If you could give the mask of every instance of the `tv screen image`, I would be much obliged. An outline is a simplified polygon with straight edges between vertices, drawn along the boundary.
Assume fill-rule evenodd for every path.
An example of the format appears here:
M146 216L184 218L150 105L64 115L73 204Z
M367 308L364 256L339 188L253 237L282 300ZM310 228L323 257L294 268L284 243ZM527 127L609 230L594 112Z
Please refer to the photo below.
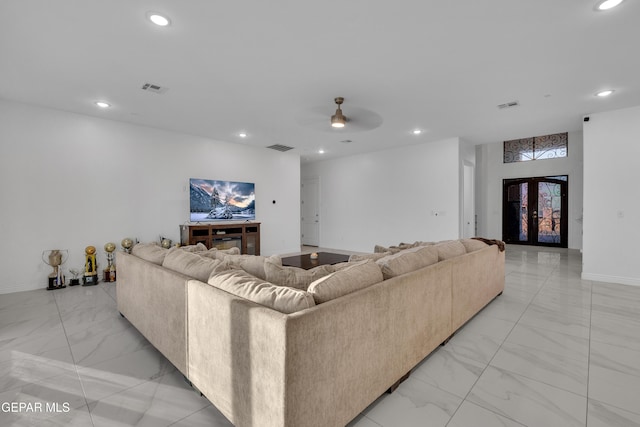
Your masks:
M255 184L251 183L213 180L190 178L190 222L243 220L255 220Z

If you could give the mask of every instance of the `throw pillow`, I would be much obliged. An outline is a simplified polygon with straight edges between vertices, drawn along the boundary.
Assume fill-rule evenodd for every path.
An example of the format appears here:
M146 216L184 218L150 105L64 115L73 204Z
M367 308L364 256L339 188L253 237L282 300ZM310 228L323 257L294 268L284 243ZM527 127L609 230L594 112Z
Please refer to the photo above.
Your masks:
M466 250L464 245L460 241L454 240L446 241L440 242L433 246L438 250L438 257L439 261L446 260L455 257L466 254Z
M164 259L168 252L168 249L163 248L157 244L153 243L145 244L140 243L133 246L132 250L132 254L140 258L158 265L162 265Z
M167 254L162 265L166 268L186 275L197 279L201 281L206 282L215 266L219 265L222 261L208 258L201 256L197 253L190 252L181 250L177 250Z
M467 253L473 252L479 250L486 248L488 245L485 243L479 240L473 239L461 239L460 241L463 245L464 246Z
M322 303L359 290L380 282L384 279L381 270L375 262L371 260L365 260L353 263L311 283L308 290L317 304Z
M198 243L194 245L187 245L183 246L175 247L176 249L180 249L184 251L191 252L200 252L207 251L207 247L202 243L198 242L200 243Z
M241 297L286 314L291 313L315 306L314 298L307 292L301 290L279 286L270 283L253 276L242 270L229 270L210 277L208 283L231 294Z
M264 265L266 257L262 256L250 255L225 255L224 260L228 261L233 264L239 267L250 274L261 279L266 280L266 275Z
M238 247L233 247L233 248L221 250L216 248L212 248L201 253L201 255L214 259L218 259L223 260L228 255L239 255L240 251Z
M438 252L435 246L419 246L403 250L399 252L380 259L376 262L380 267L385 280L397 276L434 264L438 262Z
M375 261L386 256L391 255L391 252L387 251L388 252L382 252L370 254L354 254L350 255L349 260L349 262L353 262L360 261L368 259Z
M265 260L264 268L267 281L280 286L286 286L306 291L310 284L316 280L329 274L335 270L332 265L321 265L307 270L300 268L288 266L282 266L282 262L280 257L270 257Z

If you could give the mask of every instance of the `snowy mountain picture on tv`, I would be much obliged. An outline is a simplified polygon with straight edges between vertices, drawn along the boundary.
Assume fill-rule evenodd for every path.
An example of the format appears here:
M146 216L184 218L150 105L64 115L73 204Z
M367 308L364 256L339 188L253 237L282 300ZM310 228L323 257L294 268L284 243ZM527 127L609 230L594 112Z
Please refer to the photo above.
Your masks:
M255 220L255 183L198 179L190 178L190 222L248 220Z

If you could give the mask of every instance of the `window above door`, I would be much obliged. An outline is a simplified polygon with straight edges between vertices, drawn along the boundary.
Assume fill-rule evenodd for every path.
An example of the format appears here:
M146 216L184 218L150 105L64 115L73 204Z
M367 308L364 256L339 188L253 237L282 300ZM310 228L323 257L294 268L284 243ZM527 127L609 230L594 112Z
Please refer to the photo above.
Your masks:
M503 163L521 162L535 160L567 157L568 153L568 133L562 133L505 141L504 142L504 152Z

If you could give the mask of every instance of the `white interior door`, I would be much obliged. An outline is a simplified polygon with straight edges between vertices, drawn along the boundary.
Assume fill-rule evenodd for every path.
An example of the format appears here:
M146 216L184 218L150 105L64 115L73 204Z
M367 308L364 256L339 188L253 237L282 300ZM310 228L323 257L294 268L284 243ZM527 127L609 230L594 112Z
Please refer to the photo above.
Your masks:
M315 246L319 246L319 229L320 225L319 206L319 178L302 179L301 198L301 216L302 232L301 241L303 245Z
M474 180L475 168L471 165L463 164L464 177L463 200L463 217L462 238L468 238L476 236L475 223L475 204L474 195L475 189Z

